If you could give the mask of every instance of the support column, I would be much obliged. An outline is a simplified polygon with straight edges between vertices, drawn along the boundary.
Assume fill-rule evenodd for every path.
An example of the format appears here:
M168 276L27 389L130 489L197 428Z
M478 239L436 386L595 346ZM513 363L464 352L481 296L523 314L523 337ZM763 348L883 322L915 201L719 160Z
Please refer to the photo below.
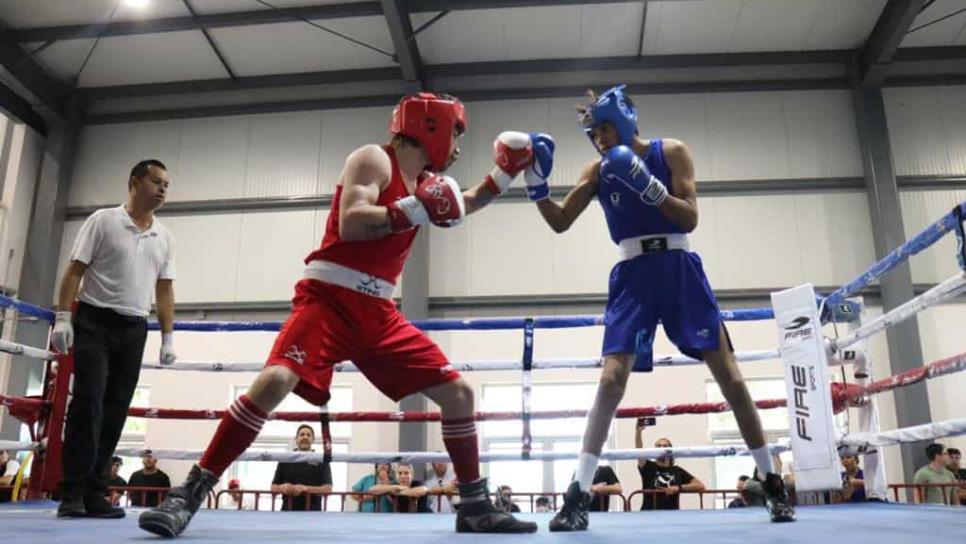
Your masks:
M883 96L880 87L856 86L853 90L853 101L869 205L876 257L880 259L905 241L903 219ZM917 319L910 319L886 329L891 374L896 374L923 366L923 356ZM904 427L931 422L927 385L923 382L895 390L894 394L897 426ZM909 262L900 266L880 280L883 311L888 311L915 297ZM926 463L923 443L901 445L904 480L911 483L916 469Z
M71 175L81 127L82 111L79 96L69 101L67 118L51 124L40 162L40 169L30 215L30 221L17 296L22 300L43 306L51 306L55 295L59 255ZM12 359L7 388L8 394L21 395L41 392L43 366L34 360L19 356ZM45 322L20 321L16 330L15 341L34 346L47 346L50 325ZM5 414L0 438L15 439L19 434L19 423Z
M409 320L428 318L429 250L429 227L422 227L415 239L403 273L402 288L402 311ZM399 451L426 451L428 447L427 423L403 422L399 424ZM399 404L400 411L426 411L428 403L426 398L421 393L403 398ZM414 479L425 479L425 465L414 466Z

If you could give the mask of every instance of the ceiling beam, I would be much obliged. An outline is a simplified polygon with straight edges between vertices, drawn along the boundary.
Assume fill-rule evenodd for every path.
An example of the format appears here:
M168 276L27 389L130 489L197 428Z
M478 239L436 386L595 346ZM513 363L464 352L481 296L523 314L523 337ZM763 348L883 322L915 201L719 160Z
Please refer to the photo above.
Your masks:
M869 37L862 48L858 56L856 82L862 86L880 86L885 79L889 68L907 32L918 15L921 11L926 0L889 0L879 17Z
M636 3L641 0L406 0L406 4L410 12L414 13L444 11L508 8L556 6L625 3Z
M415 90L423 90L425 86L422 80L422 62L414 35L409 12L403 0L381 0L381 5L395 49L395 59L400 65L404 81Z
M70 87L52 77L19 45L4 39L0 34L0 65L16 79L20 86L35 97L53 116L64 117L64 104L72 91Z
M5 32L7 39L17 42L41 42L88 38L145 34L216 28L246 26L298 21L305 19L315 20L382 15L382 10L379 1L357 2L286 8L255 10L202 15L196 17L186 16L130 21L120 21L104 25L72 25L9 30Z
M29 103L4 84L0 83L0 107L13 117L33 128L42 135L46 135L47 131L46 121L37 113Z
M848 50L828 50L830 51L731 53L611 57L552 59L426 65L422 66L422 75L427 79L445 77L458 77L488 75L525 74L589 71L663 69L672 68L698 68L740 66L824 64L846 63L855 53ZM379 81L400 81L402 74L401 68L363 69L240 77L235 80L225 78L175 82L86 88L85 93L91 99L123 98L296 86Z
M398 103L398 94L388 95L336 97L332 98L206 106L156 110L93 114L85 118L85 124L104 124L266 113L386 106ZM720 81L709 81L637 84L629 84L627 88L632 94L676 94L722 92L746 92L800 90L849 89L849 83L845 78L827 79ZM550 87L529 87L494 89L453 89L451 93L465 101L484 101L534 98L583 97L589 84Z

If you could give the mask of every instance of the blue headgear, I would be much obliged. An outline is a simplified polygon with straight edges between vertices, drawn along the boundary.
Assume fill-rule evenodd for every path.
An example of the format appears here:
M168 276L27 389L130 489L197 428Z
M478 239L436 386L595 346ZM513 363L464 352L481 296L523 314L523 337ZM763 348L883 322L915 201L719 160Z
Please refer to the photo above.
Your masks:
M621 145L631 145L637 132L638 115L636 109L627 102L623 90L626 86L622 84L609 89L599 96L596 101L578 116L578 121L586 134L593 141L592 130L606 122L611 124L615 127Z

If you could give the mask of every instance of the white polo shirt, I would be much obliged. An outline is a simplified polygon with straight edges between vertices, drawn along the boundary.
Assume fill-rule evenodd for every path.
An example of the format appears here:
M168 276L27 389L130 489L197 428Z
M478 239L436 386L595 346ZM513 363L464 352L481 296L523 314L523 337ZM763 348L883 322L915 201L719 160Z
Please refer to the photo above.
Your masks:
M125 315L147 317L150 311L151 300L158 279L175 279L174 239L171 233L155 218L150 228L142 233L122 206L98 210L85 221L78 234L71 251L70 260L82 262L88 266L80 288L79 299L94 306L111 309Z

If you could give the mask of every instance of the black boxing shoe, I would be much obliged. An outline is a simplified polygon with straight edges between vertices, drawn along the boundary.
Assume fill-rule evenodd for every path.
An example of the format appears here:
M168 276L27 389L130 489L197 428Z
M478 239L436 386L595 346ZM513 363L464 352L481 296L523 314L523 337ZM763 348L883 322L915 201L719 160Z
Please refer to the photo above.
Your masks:
M87 513L83 499L83 488L77 480L71 480L65 479L60 484L61 488L60 501L57 511L57 518L80 518L87 517Z
M125 509L114 506L107 500L108 488L106 481L100 478L89 478L86 483L83 493L83 502L87 513L87 517L103 519L119 519L125 517Z
M589 525L589 512L591 500L590 494L580 489L577 481L572 481L564 496L564 505L549 523L549 531L556 532L586 531Z
M763 487L767 500L770 517L772 522L790 522L795 521L795 512L794 505L786 490L783 479L780 475L773 473L767 473Z
M150 510L143 512L139 517L139 528L163 537L172 538L182 533L209 493L219 481L219 477L198 465L194 465L182 485L171 490L160 505Z
M532 533L537 531L537 523L518 520L508 513L497 510L490 500L486 479L482 478L473 482L465 484L458 484L460 495L460 505L456 518L456 531L460 533Z

